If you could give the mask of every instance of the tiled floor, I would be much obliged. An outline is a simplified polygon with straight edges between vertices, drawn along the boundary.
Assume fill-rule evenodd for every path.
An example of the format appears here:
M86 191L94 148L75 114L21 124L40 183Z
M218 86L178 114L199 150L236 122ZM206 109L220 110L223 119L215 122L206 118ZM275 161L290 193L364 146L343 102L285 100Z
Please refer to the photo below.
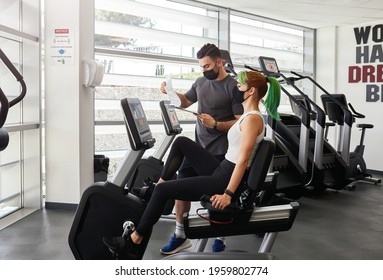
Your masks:
M294 225L290 231L279 233L271 253L280 259L292 260L344 259L348 260L375 259L383 260L383 190L382 186L359 183L354 191L343 190L338 192L328 191L317 197L306 196L300 199L300 209ZM73 256L68 245L68 234L75 211L51 209L44 209L34 213L14 224L0 231L0 259L8 259L19 260L26 259L49 260L72 260ZM155 226L150 243L143 259L159 259L163 257L159 252L159 248L166 244L174 229L174 221L163 219ZM254 235L227 238L227 249L257 252L261 239ZM210 239L206 250L210 251L211 243ZM196 249L193 245L190 250Z

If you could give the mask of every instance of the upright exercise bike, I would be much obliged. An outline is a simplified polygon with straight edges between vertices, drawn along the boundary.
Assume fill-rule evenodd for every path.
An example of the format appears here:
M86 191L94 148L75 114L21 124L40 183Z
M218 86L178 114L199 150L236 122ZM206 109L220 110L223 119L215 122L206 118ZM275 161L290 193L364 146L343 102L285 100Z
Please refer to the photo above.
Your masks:
M376 185L381 183L381 179L373 178L372 174L368 173L367 167L364 158L364 150L365 148L364 141L366 129L371 129L375 126L371 124L359 123L355 126L361 130L360 142L353 151L349 153L349 163L346 172L346 177L351 179L352 183L347 186L348 189L355 189L355 183L358 181L363 181L375 184ZM344 115L345 108L349 108L352 113L352 122L354 122L356 118L365 118L365 116L354 109L351 103L347 103L346 96L343 94L324 94L321 98L326 114L331 122L339 126L338 145L338 150L341 154L344 149L342 143L349 140L342 141L344 136L343 131L345 128L345 113Z

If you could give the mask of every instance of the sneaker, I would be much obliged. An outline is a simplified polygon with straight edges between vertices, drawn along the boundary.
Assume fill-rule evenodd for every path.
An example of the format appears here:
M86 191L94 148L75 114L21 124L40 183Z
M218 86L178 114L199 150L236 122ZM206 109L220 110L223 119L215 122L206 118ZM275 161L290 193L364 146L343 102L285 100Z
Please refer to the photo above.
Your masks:
M103 237L103 242L109 249L111 251L113 255L119 259L141 259L140 245L133 242L129 236L127 237L119 236L117 237L112 237L114 238L107 237Z
M192 243L186 238L176 238L176 236L174 233L168 244L162 248L160 250L161 253L167 255L169 255L174 254L191 247L192 245Z
M223 241L219 239L215 239L215 240L212 246L212 252L220 252L224 251L226 246L225 245L224 241Z

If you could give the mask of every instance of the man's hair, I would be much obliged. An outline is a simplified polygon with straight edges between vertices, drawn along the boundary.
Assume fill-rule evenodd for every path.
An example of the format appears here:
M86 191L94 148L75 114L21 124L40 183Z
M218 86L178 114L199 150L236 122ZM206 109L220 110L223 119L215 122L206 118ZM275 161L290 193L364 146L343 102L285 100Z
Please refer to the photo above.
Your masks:
M208 43L209 44L205 44L197 53L197 59L200 59L204 57L209 56L212 58L216 59L217 58L221 58L221 54L219 49L216 45Z

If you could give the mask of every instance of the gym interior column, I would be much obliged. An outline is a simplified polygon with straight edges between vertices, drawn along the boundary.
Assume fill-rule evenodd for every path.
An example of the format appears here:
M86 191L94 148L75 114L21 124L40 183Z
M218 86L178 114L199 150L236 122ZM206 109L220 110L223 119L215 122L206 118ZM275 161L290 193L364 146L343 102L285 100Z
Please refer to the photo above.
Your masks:
M53 0L44 0L45 10L44 16L45 34L45 133L46 144L45 148L46 172L46 207L72 207L78 203L84 189L93 182L94 126L94 98L92 89L82 86L82 60L94 58L94 0L69 0L65 1Z

